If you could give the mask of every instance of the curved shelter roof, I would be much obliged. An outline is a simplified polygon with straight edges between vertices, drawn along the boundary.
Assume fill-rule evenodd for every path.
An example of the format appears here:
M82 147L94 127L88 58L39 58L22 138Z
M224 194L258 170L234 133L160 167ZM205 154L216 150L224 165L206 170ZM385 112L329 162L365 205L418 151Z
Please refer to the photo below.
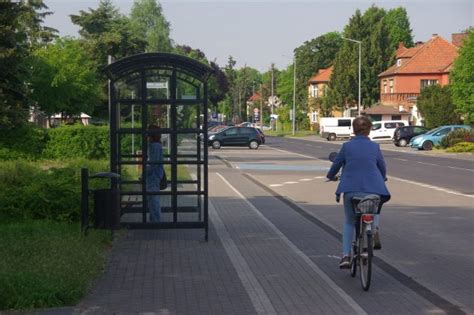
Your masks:
M113 81L127 75L138 71L142 69L152 69L156 68L165 69L175 69L180 72L185 73L203 82L207 80L213 69L207 65L185 56L169 53L156 53L143 53L134 55L120 59L104 67L103 72Z

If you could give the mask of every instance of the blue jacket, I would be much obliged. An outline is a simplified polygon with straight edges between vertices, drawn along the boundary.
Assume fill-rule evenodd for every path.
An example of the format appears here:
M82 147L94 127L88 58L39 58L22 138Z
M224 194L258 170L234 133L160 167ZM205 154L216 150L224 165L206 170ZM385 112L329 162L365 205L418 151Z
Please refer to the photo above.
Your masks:
M372 142L367 136L356 136L351 140L343 144L326 177L331 180L336 176L340 168L343 167L340 181L336 193L337 195L348 192L360 192L377 194L381 196L384 203L390 199L390 194L385 184L386 172L386 165L378 143Z

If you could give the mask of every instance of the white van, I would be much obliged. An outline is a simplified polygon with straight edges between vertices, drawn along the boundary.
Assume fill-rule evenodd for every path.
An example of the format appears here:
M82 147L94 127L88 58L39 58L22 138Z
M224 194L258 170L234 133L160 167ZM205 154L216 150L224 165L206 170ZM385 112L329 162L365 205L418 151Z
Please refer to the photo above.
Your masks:
M409 125L408 121L404 120L390 120L386 121L376 121L372 122L372 127L371 131L369 135L370 139L374 141L385 140L392 140L393 136L394 136L394 132L397 127L407 126Z
M329 141L333 141L339 138L350 138L353 134L352 122L354 119L354 117L324 117L320 119L320 135L325 138Z

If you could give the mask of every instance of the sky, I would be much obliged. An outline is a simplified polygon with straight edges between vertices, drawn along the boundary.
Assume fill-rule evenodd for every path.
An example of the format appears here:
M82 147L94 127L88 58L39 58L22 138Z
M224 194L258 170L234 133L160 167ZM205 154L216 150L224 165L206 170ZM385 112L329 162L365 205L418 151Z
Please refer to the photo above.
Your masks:
M164 15L171 25L171 36L176 44L185 44L203 51L210 60L214 60L221 66L225 65L230 54L237 62L237 67L248 66L264 71L268 70L272 62L281 69L292 63L293 49L307 41L331 31L341 31L357 8L364 11L373 4L387 9L402 6L407 9L415 41L428 41L434 33L450 41L452 33L457 33L474 25L474 0L452 0L438 1L434 0L390 1L308 0L304 1L298 0L218 0L211 1L195 0L160 0ZM44 0L54 14L45 19L45 24L59 30L61 35L78 36L78 28L72 24L69 15L98 6L99 0ZM133 0L112 0L123 14L129 14Z

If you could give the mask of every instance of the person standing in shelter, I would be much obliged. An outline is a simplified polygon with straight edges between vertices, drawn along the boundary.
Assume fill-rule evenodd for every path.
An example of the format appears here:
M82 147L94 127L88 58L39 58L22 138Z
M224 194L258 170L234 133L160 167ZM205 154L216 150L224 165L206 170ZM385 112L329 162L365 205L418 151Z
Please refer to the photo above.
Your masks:
M160 127L156 125L150 125L148 130L154 133L148 134L148 162L163 162L163 148L162 150ZM146 168L146 186L147 192L156 192L160 191L160 182L164 174L163 164L149 164ZM147 198L148 208L150 216L150 221L155 223L160 222L161 215L160 204L160 195L149 195Z

